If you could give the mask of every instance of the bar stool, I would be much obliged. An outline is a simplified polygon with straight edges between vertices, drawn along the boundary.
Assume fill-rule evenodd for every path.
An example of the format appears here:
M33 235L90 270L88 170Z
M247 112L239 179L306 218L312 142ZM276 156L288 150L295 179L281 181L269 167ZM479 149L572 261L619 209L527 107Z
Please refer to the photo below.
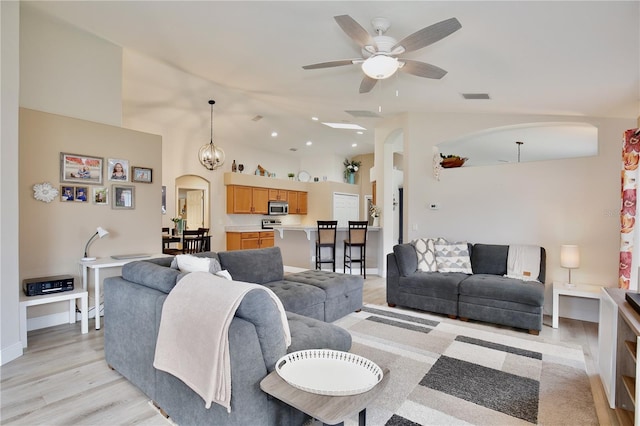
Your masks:
M350 270L350 275L352 271L352 263L360 263L360 272L366 280L366 241L368 221L348 221L348 239L344 239L344 268L343 272L346 273L347 263ZM359 248L359 258L353 258L352 248Z
M335 255L336 237L337 221L317 221L318 235L316 242L316 269L320 270L323 263L332 263L333 272L335 272ZM330 258L321 258L323 248L327 249L331 249L331 254Z

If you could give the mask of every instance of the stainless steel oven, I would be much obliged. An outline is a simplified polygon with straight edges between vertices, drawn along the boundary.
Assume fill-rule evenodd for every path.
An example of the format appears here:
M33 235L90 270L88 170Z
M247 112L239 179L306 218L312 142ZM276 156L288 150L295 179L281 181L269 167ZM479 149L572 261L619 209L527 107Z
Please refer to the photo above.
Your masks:
M268 204L268 215L287 215L288 213L288 202L284 201L269 201Z

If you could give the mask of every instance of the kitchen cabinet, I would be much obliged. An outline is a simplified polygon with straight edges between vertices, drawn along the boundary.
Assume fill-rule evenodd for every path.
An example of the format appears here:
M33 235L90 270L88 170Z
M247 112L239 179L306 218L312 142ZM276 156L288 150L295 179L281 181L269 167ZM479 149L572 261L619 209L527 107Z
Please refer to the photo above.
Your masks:
M308 193L301 191L288 191L289 214L297 214L306 215L308 211Z
M284 201L288 201L288 192L287 190L277 189L269 189L269 200Z
M235 185L229 185L227 188L227 214L268 214L269 188L263 188Z
M226 249L229 251L233 250L250 249L265 248L274 246L274 231L253 231L249 232L226 232Z

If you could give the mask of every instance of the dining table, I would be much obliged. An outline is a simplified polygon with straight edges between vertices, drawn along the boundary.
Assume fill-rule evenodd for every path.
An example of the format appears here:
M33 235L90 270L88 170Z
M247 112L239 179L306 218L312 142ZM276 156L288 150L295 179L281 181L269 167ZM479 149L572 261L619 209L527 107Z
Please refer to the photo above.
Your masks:
M171 255L177 250L182 250L183 246L183 240L191 238L203 238L203 245L202 250L203 252L210 251L211 243L211 235L206 235L203 237L191 236L166 234L162 234L162 247L164 254L166 249L171 250ZM172 248L170 244L177 244L177 246Z

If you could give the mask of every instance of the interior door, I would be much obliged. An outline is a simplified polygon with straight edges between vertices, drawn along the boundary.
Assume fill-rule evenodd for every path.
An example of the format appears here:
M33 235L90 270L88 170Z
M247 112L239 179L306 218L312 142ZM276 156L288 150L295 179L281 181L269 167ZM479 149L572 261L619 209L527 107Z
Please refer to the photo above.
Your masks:
M203 221L204 213L204 194L202 190L189 190L187 193L186 212L187 222L187 229L196 229L200 227L204 227Z
M355 221L359 220L359 195L355 194L333 193L333 220L338 220L338 227L348 227L348 221Z

